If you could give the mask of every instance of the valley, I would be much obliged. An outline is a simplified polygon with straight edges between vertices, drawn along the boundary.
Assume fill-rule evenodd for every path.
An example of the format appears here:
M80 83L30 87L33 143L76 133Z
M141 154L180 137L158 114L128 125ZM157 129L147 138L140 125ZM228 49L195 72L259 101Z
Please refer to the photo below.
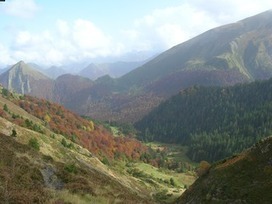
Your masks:
M1 183L0 199L9 202L15 202L22 198L26 202L55 203L61 202L84 203L96 202L101 203L114 203L118 202L141 203L171 202L179 197L186 187L192 184L195 179L192 166L191 171L178 172L157 167L157 159L160 154L151 149L147 152L148 146L126 137L119 131L120 136L115 136L102 126L92 121L88 121L75 115L62 107L44 100L12 93L2 87L0 99L0 117L2 155L6 155L1 161L0 171ZM102 140L95 140L97 133ZM116 139L118 144L110 144ZM117 145L113 150L109 149L113 145ZM168 154L163 160L168 161ZM55 113L62 116L58 118ZM61 125L65 122L65 128ZM30 171L26 175L24 171ZM110 129L117 129L115 126ZM25 198L26 193L29 197Z
M73 67L75 63L70 64L73 73L68 73L59 66L51 66L46 73L40 65L21 60L0 73L0 202L11 203L86 204L91 203L113 204L122 203L134 204L213 203L270 203L272 183L272 94L272 9L264 12L227 25L216 27L175 46L147 60L109 63L89 63L81 61L85 68L79 71L79 67ZM95 30L95 26L88 23L87 27Z

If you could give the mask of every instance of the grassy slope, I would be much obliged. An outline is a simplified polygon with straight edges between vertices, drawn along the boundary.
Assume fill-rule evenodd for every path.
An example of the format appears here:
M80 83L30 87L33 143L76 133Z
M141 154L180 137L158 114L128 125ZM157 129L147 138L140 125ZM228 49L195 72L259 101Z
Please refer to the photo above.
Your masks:
M212 165L208 172L199 178L181 197L178 203L271 203L272 197L271 191L272 187L272 144L272 136L259 142L250 149L245 151L240 154Z
M0 96L0 108L6 104L10 113L22 116L24 120L28 119L39 125L45 133L42 134L14 124L1 117L0 122L1 146L6 147L2 149L3 153L10 152L11 156L7 160L15 161L16 165L22 163L21 157L23 157L27 171L30 172L27 176L27 182L23 182L22 185L33 186L33 182L37 183L38 191L32 189L18 190L19 181L17 177L12 177L13 173L12 165L0 165L0 173L4 171L6 176L2 177L0 185L4 191L0 194L0 198L5 199L11 202L18 199L18 197L27 194L32 194L26 202L33 202L37 198L42 199L42 203L54 203L59 200L64 202L79 203L116 203L120 202L133 203L151 203L155 202L153 197L159 202L170 202L177 198L184 190L184 185L189 186L194 181L195 177L189 174L176 173L172 171L162 171L150 165L131 161L114 161L114 166L107 166L102 163L92 153L66 138L61 135L53 133L45 126L43 121L26 112L21 108L10 101ZM38 152L29 147L28 143L31 138L36 138L41 147ZM136 168L147 174L143 177L132 176L128 171ZM48 182L45 189L46 178L42 174L47 174L51 172L45 169L54 169L52 177L54 181ZM12 178L12 184L15 188L11 191L4 186L8 178ZM73 148L64 147L61 143L64 138L69 143L73 143ZM38 181L33 180L32 169L34 169L38 176ZM158 198L157 194L161 192L164 196L168 194L167 199L163 198ZM169 181L172 177L177 186L170 186ZM10 136L14 129L17 134L15 138ZM63 183L56 191L56 182ZM25 150L21 152L18 149L18 145ZM10 191L10 196L7 197L7 191ZM15 192L19 192L19 195L15 195ZM132 163L132 167L127 165ZM18 174L21 172L19 167Z
M164 168L158 168L145 163L139 162L118 162L113 164L113 168L118 171L124 175L128 175L129 174L134 177L146 187L144 188L150 189L151 193L157 202L162 203L171 203L177 199L184 192L186 188L193 184L196 178L194 171L178 172L173 170L169 170ZM172 160L180 162L187 162L194 167L196 164L192 163L185 154L187 148L179 145L171 145L160 143L148 143L146 144L155 150L165 151L167 156L166 157L167 160ZM172 185L170 181L172 178L175 184L176 185Z
M5 142L10 143L11 147L9 149L14 158L21 154L17 152L16 145L22 145L26 150L23 154L28 158L31 165L41 172L46 167L51 166L56 169L55 176L65 183L62 189L58 191L51 189L48 190L43 189L41 190L51 195L47 198L52 198L50 202L56 200L60 199L68 201L67 198L75 197L76 203L85 202L87 203L97 199L103 201L105 203L113 203L118 201L134 203L147 203L152 202L149 192L136 182L134 178L111 171L108 167L103 164L86 149L74 143L73 142L74 148L70 149L63 146L61 142L64 136L55 134L54 138L49 136L54 134L43 126L42 126L46 133L42 134L16 125L0 117L0 129L1 137L6 137L5 135L11 135L13 129L15 129L17 133L17 137L7 137L9 139L2 142L2 146L6 146ZM29 119L41 125L43 124L40 120L27 113L19 107L4 98L0 97L0 105L6 104L11 112L22 116L26 119ZM40 145L40 149L39 153L28 153L32 151L27 145L30 138L37 138ZM76 165L77 173L68 173L64 170L67 165ZM52 158L52 162L43 162L43 158L44 156L48 158ZM75 194L71 193L76 189L80 190ZM1 168L6 168L6 165L2 165ZM44 182L40 178L39 182ZM92 193L88 193L88 188ZM4 148L2 152L6 152ZM33 200L28 201L33 203ZM20 182L18 180L13 182ZM27 191L23 193L29 193Z

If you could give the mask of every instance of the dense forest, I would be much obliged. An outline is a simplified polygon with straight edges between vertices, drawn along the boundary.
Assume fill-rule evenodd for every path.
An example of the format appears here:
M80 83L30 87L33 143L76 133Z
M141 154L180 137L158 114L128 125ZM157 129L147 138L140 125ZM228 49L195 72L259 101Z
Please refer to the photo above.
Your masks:
M135 124L135 126L139 131L138 137L143 140L148 141L158 141L170 143L180 143L189 146L188 156L195 161L205 160L210 161L214 161L224 158L242 150L250 146L260 139L272 134L272 78L271 80L252 82L254 83L236 85L231 87L203 87L195 86L182 91L177 95L166 101L156 108L151 113Z

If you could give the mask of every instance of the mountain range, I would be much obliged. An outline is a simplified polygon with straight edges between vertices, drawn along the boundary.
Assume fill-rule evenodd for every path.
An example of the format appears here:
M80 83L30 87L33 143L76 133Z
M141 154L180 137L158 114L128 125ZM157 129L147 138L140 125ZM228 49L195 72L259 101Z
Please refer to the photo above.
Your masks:
M121 62L109 63L93 64L95 63L90 64L79 72L78 75L85 77L87 77L93 80L97 80L96 79L105 75L108 75L112 77L112 78L116 78L120 77L125 74L142 65L146 61L142 61L138 62Z
M14 88L9 84L21 83L17 91L39 96L52 100L60 99L59 102L67 107L74 107L73 100L76 97L79 101L73 110L78 113L90 116L97 119L124 122L134 122L140 119L163 101L181 90L194 85L213 86L211 85L227 86L239 83L250 82L255 80L266 79L272 76L272 42L269 35L272 31L272 12L271 10L243 20L236 23L218 27L210 30L190 40L180 44L164 52L141 66L118 78L103 77L94 81L89 87L78 85L79 89L73 94L70 94L72 99L61 101L63 94L58 92L54 85L46 86L46 91L36 91L23 88L34 81L21 76L21 82L7 73L2 73L0 82L10 89ZM67 84L63 85L69 87L69 80L67 80ZM15 69L14 65L8 72ZM16 79L16 83L11 81ZM49 93L50 88L53 92ZM30 84L29 87L35 87Z
M124 75L117 78L107 75L101 76L94 80L82 76L63 73L55 79L49 77L36 70L39 65L25 63L21 61L12 66L0 75L0 142L1 146L0 177L0 200L6 203L102 203L263 203L271 203L272 149L272 115L272 90L272 43L271 39L272 23L272 10L258 15L227 25L212 29L186 42L179 44ZM134 123L134 127L123 125L132 131L126 134L117 126L118 122ZM139 138L146 141L156 141L147 145L134 138L136 131ZM97 65L90 65L81 75L90 75L89 68ZM172 144L156 143L160 141Z

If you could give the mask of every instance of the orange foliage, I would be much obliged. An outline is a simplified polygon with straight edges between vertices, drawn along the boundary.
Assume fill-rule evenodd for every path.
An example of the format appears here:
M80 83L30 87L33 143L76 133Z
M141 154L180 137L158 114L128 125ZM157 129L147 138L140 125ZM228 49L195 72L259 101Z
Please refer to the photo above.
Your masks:
M135 139L128 138L122 137L114 137L111 133L101 126L98 126L92 122L81 117L64 108L64 107L54 103L51 103L45 100L29 96L25 96L23 100L20 100L16 102L19 106L28 112L42 120L44 120L52 131L58 134L61 134L65 136L70 139L74 138L76 135L76 142L77 142L84 147L90 150L90 151L98 156L106 156L112 158L116 155L124 155L128 158L133 159L139 159L141 154L147 151L147 147L143 145ZM50 120L44 116L46 116L50 116Z

